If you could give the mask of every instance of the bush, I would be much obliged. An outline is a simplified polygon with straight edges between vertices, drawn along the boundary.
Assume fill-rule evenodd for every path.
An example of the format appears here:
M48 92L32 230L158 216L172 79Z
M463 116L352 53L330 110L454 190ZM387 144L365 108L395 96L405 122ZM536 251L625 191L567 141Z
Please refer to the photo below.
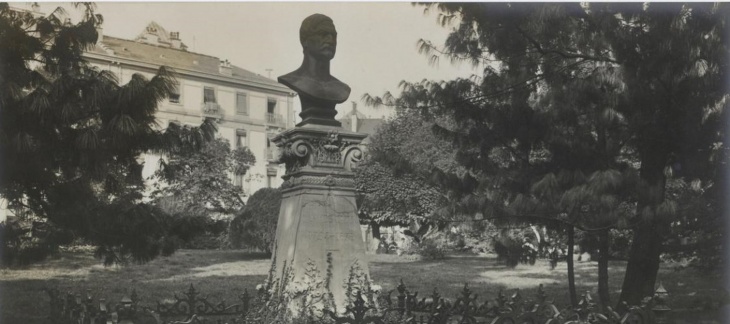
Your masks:
M236 248L245 248L243 247L255 248L268 253L272 251L281 202L281 192L279 189L263 188L253 194L249 199L247 204L234 218L230 224L228 232L228 240L231 247Z
M4 222L0 223L0 241L2 244L0 247L0 266L6 267L13 266L24 266L32 263L41 261L58 251L60 245L68 243L72 241L73 237L70 232L57 229L49 223L45 222L14 218L10 218Z
M499 260L503 261L508 267L514 268L522 261L530 261L531 265L535 263L533 261L536 256L534 250L530 251L524 247L527 236L524 231L518 230L504 230L493 240L494 250L497 255Z
M517 241L510 237L503 237L494 241L494 250L497 255L499 260L503 261L508 267L513 268L517 266L522 256L522 243Z
M167 232L174 242L173 250L178 247L189 249L221 249L227 247L227 233L230 221L227 219L216 219L211 216L213 213L207 209L196 206L190 206L176 198L172 197L162 197L156 202L156 206L166 214L165 219Z
M420 245L418 250L418 254L424 259L429 260L438 260L446 258L445 250L441 244L434 239L425 239Z
M229 247L228 232L230 221L225 219L214 220L208 218L203 225L203 232L198 234L187 240L183 241L182 248L189 249L204 249L208 250L217 249L224 249Z
M633 231L626 229L611 229L610 232L611 241L610 250L611 256L616 259L623 260L628 260L629 253L630 249L633 239Z
M453 239L454 243L454 249L465 252L469 251L477 254L494 252L494 239L498 234L496 227L490 222L464 222L457 226L458 230L455 234L451 234L456 238Z

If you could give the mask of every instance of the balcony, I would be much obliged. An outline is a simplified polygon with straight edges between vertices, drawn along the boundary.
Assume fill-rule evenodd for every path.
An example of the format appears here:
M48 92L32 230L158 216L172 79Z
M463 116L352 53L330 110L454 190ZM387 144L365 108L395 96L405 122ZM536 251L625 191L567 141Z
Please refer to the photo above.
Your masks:
M285 123L282 115L278 114L271 113L267 113L266 115L266 119L267 125L269 125L279 127L285 127Z
M221 107L218 103L214 102L206 102L201 105L201 110L203 117L215 118L218 119L222 118L222 114L223 112Z

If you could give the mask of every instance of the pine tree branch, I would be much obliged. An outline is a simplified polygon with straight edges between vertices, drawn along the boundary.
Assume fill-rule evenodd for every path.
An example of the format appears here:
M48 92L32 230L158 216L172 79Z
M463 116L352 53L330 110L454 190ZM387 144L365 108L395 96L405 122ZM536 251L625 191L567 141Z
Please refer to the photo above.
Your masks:
M593 61L606 62L620 64L620 62L610 58L605 57L601 57L583 54L566 52L550 49L546 49L542 47L538 41L529 35L523 30L519 26L515 26L516 30L526 39L533 45L538 52L544 55L552 54L556 54L564 58L569 59L581 59Z
M455 56L459 60L471 60L476 59L481 60L487 62L501 62L508 61L512 59L532 54L544 54L538 51L527 51L514 54L501 59L493 59L479 55L481 56L477 57L471 57L466 54L449 51L444 50L437 47L430 42L422 39L421 42L422 46L426 46L430 49L423 54L428 54L432 51L436 52L441 55L448 56Z
M546 75L540 72L533 77L513 84L509 86L490 93L461 99L445 103L441 103L429 105L417 106L407 106L399 103L397 99L394 103L386 103L381 100L376 104L389 107L408 109L426 109L439 107L447 104L452 105L467 103L478 103L504 94L519 88L534 85L548 77ZM587 58L567 65L555 72L563 71L569 68L574 67L589 61Z

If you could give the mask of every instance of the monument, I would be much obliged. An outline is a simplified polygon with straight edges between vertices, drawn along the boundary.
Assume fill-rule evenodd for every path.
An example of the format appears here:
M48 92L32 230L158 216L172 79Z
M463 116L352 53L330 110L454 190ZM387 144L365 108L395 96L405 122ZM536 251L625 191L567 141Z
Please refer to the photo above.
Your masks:
M363 153L359 145L366 135L343 130L334 118L336 114L335 105L344 102L349 96L351 88L330 74L330 60L335 56L337 35L333 22L329 17L316 13L303 20L300 30L300 39L304 54L303 63L297 70L279 77L279 81L298 93L302 106L302 122L274 137L273 141L281 149L280 161L287 166L282 187L282 199L276 234L275 252L272 258L273 268L268 279L274 294L285 295L295 309L305 305L329 309L341 313L350 305L357 291L367 294L369 289L369 275L355 199L355 186L352 168L362 157Z
M300 97L302 108L300 116L304 120L296 126L303 126L308 124L340 127L342 125L333 118L336 114L335 105L344 102L349 97L350 89L347 85L330 75L330 61L335 56L337 41L337 34L333 22L329 17L319 14L315 14L306 18L302 23L300 30L300 42L303 48L304 57L302 64L297 70L279 77L278 81L294 90Z

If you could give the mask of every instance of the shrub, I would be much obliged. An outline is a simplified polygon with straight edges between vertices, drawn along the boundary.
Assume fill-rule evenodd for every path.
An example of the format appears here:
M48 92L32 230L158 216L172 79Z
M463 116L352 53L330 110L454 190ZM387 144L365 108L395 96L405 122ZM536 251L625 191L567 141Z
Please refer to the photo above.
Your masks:
M217 221L211 221L207 223L205 232L194 237L193 238L182 243L182 248L189 249L198 249L213 250L229 248L228 230L229 222L224 220L219 220ZM225 225L225 231L217 231L216 228L220 222Z
M460 251L469 251L473 253L491 253L494 249L494 238L498 235L498 231L492 223L487 221L481 222L465 222L458 225L457 239L455 239L454 248Z
M249 199L247 204L234 218L230 223L228 234L228 239L231 246L235 248L252 247L268 253L271 252L275 238L276 226L278 219L281 200L281 192L279 189L263 188L253 194Z
M633 231L626 229L611 229L610 232L611 241L610 250L611 256L616 259L624 260L628 260L629 253L632 241Z
M37 221L26 219L10 218L0 224L0 266L6 267L11 266L24 266L32 263L41 261L58 251L60 245L68 243L72 241L73 237L70 232L58 229L47 222Z
M227 233L229 225L229 219L216 219L213 212L195 205L191 206L180 200L173 197L162 197L156 202L156 206L167 215L164 216L166 228L174 244L171 247L173 251L178 247L189 249L219 249L227 247Z
M183 242L189 242L197 237L206 233L210 219L203 215L196 215L188 213L182 213L178 214L170 215L170 225L169 230L172 235L177 237Z
M525 234L518 230L503 230L494 240L493 244L494 250L497 255L499 260L503 261L508 267L514 268L523 258L523 251L524 253L523 245L525 241Z
M420 245L418 250L418 254L424 259L429 260L435 260L444 259L446 256L445 250L441 244L437 240L428 238L422 241Z

